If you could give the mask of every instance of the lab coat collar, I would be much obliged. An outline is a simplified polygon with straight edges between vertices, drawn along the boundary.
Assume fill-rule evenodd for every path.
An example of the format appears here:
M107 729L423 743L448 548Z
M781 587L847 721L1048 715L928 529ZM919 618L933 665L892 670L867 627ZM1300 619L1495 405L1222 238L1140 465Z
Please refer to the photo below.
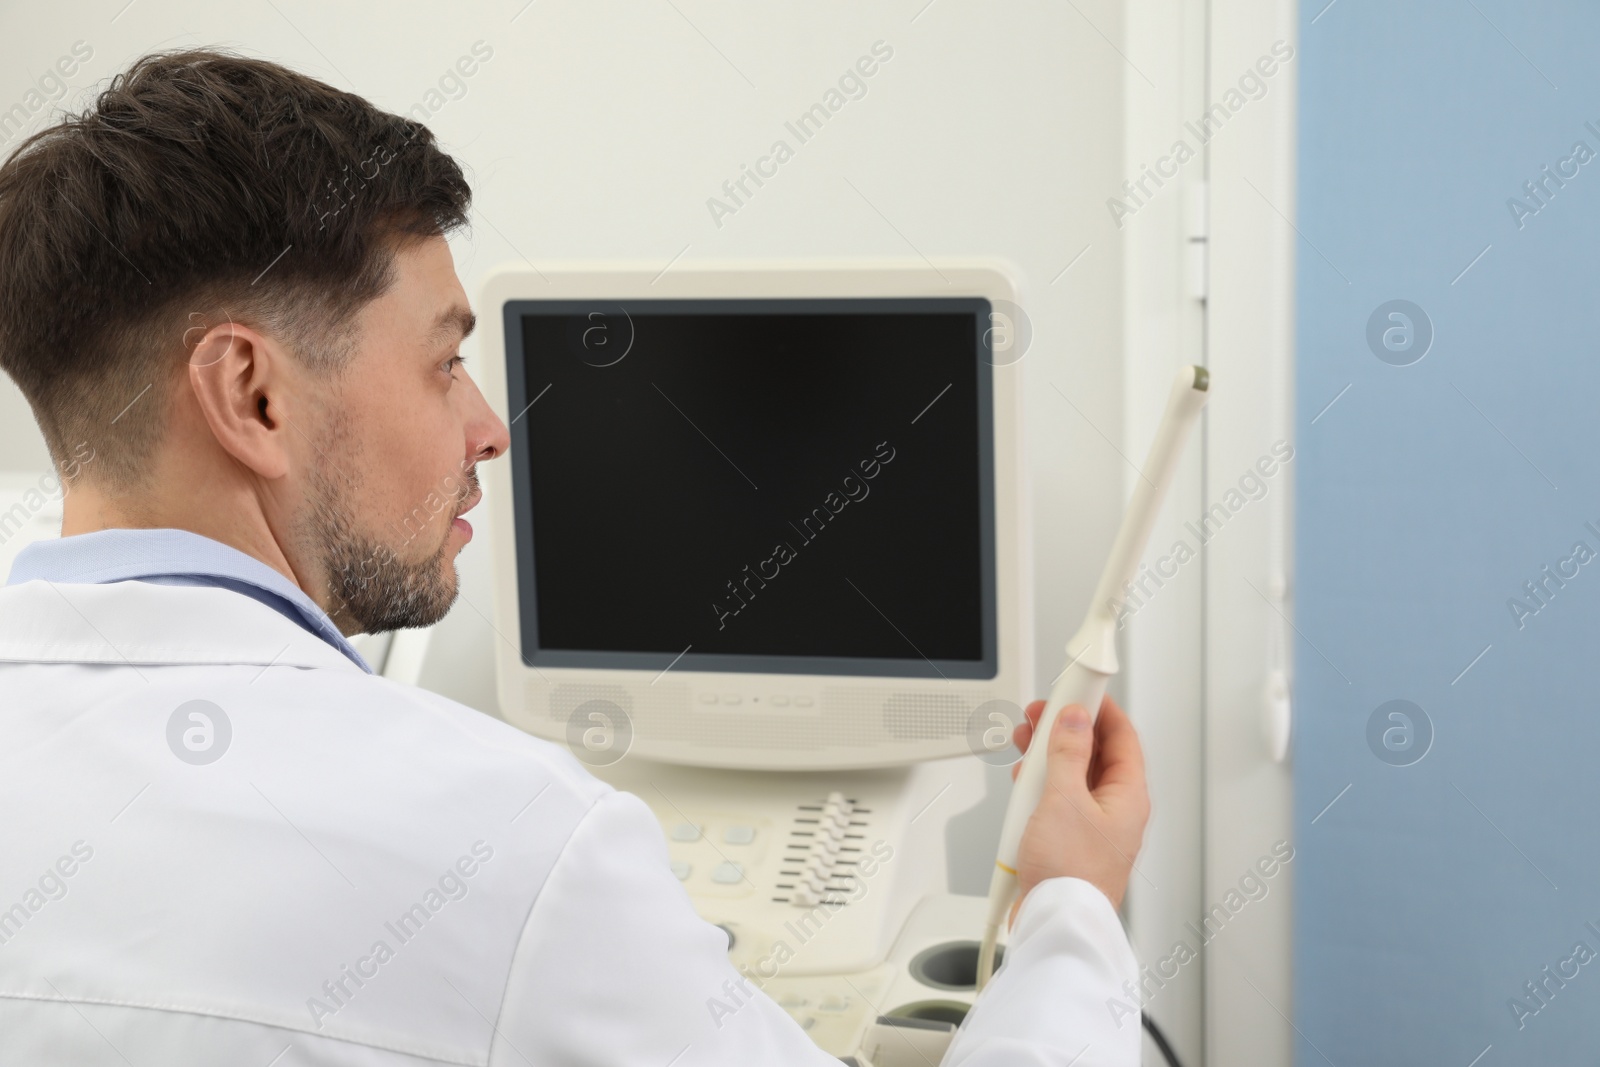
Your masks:
M37 579L0 587L0 662L90 663L120 665L281 665L366 673L337 649L273 609L249 597L220 587L168 586L133 580L96 584L73 584Z
M228 545L188 530L169 528L112 528L35 542L24 547L15 560L7 584L17 584L36 579L57 583L108 583L137 579L164 585L210 585L226 588L265 603L329 643L369 674L371 668L324 612L300 587L262 561Z

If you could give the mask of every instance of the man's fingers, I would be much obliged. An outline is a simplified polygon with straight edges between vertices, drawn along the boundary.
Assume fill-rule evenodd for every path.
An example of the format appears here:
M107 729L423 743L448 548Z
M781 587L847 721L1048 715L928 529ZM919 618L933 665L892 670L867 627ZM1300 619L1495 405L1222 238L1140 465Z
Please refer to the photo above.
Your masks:
M1144 758L1138 736L1127 715L1108 695L1103 702L1096 726L1097 774L1094 787L1096 793L1108 786L1114 790L1126 786L1144 787L1145 779Z
M1088 790L1087 771L1095 746L1094 731L1087 711L1078 705L1069 705L1061 710L1049 739L1049 751L1048 778L1051 785L1069 797L1084 794Z

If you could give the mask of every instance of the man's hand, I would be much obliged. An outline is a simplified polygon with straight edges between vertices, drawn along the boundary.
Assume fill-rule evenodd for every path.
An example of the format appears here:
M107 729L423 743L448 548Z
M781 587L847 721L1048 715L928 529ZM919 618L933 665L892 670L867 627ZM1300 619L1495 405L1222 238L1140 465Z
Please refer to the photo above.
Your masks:
M1051 877L1075 877L1089 882L1104 892L1115 908L1120 908L1149 815L1150 805L1140 741L1125 712L1107 695L1092 730L1087 712L1075 704L1062 709L1049 742L1046 787L1019 843L1017 866L1019 884L1018 905L1034 885ZM1026 709L1026 721L1016 728L1013 741L1025 752L1046 702L1037 700Z

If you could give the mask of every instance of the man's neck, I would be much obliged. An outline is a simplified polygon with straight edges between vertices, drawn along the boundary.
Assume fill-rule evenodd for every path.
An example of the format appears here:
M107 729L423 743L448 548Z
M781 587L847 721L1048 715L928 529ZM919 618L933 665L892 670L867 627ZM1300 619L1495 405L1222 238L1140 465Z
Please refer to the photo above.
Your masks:
M321 590L312 588L297 573L256 504L254 495L236 486L232 492L220 486L203 487L176 500L165 500L158 491L143 490L114 494L83 478L69 488L63 502L62 537L113 529L183 529L237 549L274 569L307 593L321 607L329 609Z

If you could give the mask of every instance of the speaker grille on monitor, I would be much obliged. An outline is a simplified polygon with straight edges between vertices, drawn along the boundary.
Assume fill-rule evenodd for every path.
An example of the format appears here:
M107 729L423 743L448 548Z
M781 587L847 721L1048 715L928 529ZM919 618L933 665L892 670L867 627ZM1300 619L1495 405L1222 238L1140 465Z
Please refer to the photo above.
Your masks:
M954 694L928 694L905 693L892 695L882 703L882 720L885 731L895 740L934 740L964 734L970 714L983 700L972 702Z

